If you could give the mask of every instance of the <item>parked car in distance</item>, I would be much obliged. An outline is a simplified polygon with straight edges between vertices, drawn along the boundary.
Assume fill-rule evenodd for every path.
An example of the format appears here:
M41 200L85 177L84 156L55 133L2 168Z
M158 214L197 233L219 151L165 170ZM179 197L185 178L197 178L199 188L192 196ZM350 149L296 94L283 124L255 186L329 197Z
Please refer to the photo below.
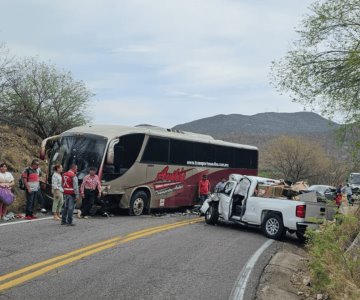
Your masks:
M351 173L349 177L349 181L348 182L352 190L353 195L359 195L360 193L360 173Z
M308 188L308 191L312 191L316 192L318 200L318 201L333 200L336 198L336 188L332 186L324 185L313 185Z

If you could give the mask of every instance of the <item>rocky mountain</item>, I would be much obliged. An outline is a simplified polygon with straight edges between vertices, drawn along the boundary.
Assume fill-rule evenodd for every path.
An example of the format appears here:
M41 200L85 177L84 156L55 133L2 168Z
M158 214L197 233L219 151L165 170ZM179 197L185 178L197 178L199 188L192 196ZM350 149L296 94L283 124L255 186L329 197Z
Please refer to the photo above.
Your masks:
M223 114L197 120L187 123L175 126L174 129L194 132L208 134L215 136L227 136L236 134L245 135L251 134L252 135L318 135L331 133L338 129L340 125L324 118L316 113L310 112L282 113L273 113L261 113L250 116L238 114L223 115Z
M328 154L335 157L344 156L342 147L339 147L336 138L336 130L340 125L312 112L280 113L261 113L250 116L238 114L222 115L218 115L175 126L174 129L199 133L208 134L215 138L232 142L257 146L261 152L271 140L283 135L294 137L300 136L305 137L310 141L320 143Z

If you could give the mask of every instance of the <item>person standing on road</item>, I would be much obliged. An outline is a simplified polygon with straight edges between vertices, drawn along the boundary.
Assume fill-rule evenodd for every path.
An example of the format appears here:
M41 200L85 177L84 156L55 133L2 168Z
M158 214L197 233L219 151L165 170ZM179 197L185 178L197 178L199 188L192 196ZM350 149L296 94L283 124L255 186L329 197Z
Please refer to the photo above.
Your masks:
M339 185L336 190L335 204L339 207L338 208L340 207L342 200L342 184L339 184Z
M339 184L339 185L336 190L337 195L338 194L341 194L342 192L342 184Z
M217 183L214 190L215 192L219 192L223 191L226 183L226 178L224 177L222 177L220 182Z
M79 199L79 194L78 179L76 174L77 172L77 164L72 164L69 170L63 174L63 186L65 202L64 208L62 216L62 220L61 225L74 226L73 219L73 215L75 204Z
M101 185L99 177L96 174L97 169L94 167L90 167L89 170L89 174L85 176L81 185L80 190L82 198L82 203L81 210L78 210L78 217L81 218L88 218L91 209L94 203L96 197L100 197L101 195Z
M25 169L22 174L22 179L25 186L26 198L25 220L26 219L28 220L37 219L37 217L33 215L33 210L40 186L39 177L40 177L40 173L38 169L39 167L39 162L36 158L31 162L31 166Z
M61 220L60 216L60 212L63 205L63 192L64 192L62 184L62 178L61 174L63 170L63 168L61 164L56 164L54 167L54 172L52 176L52 193L54 198L53 199L52 211L54 216L54 220Z
M198 194L200 201L200 205L202 205L204 201L205 201L208 196L210 192L210 182L207 178L207 175L203 174L205 175L202 175L202 179L199 181L198 188Z
M343 193L346 194L348 202L349 202L349 204L353 205L352 196L352 190L349 184L346 184L346 185L342 190Z
M14 199L16 197L12 194L11 189L13 185L14 187L14 178L11 173L7 171L7 166L5 163L1 163L0 166L0 220L4 218L7 212L7 205L11 203Z

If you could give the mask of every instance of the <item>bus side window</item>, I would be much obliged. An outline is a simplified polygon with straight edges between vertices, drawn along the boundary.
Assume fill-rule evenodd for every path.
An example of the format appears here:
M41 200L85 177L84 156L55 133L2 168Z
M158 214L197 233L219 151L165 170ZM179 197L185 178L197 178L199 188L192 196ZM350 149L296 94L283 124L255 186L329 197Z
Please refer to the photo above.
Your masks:
M118 143L114 145L114 163L110 165L105 165L104 170L105 180L112 180L126 173L128 169L130 169L135 162L140 152L144 139L144 134L131 134L120 137Z

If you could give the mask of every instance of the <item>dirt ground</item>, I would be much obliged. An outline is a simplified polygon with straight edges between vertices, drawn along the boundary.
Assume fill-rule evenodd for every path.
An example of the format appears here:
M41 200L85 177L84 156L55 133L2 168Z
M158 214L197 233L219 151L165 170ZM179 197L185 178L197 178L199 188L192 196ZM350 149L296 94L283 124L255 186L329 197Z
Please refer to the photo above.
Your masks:
M8 171L11 172L15 179L15 186L14 191L16 198L12 205L8 207L8 211L19 212L23 212L24 206L24 198L25 196L23 191L17 188L17 183L21 173L31 162L34 158L38 158L38 155L41 143L41 139L34 134L22 128L12 127L0 124L0 135L1 139L0 146L0 163L5 162L8 166ZM41 165L40 166L42 170L46 170L46 163L41 161Z

